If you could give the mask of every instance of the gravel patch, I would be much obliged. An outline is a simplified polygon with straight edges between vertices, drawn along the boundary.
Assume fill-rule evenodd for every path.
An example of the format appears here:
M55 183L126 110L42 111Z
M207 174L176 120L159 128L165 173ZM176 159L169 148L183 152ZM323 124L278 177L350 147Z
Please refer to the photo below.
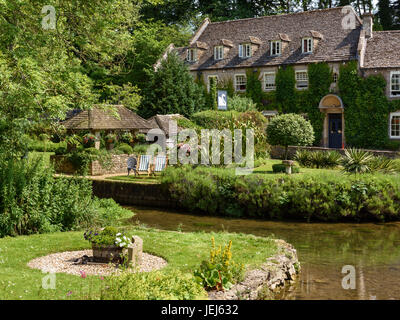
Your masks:
M85 255L91 257L93 254L92 250L83 250L79 251L71 251L56 253L33 259L28 264L29 267L35 269L39 269L46 272L63 273L77 275L81 275L81 272L85 272L88 275L97 275L106 276L120 271L115 264L84 264L74 265L75 260ZM167 265L167 261L160 257L148 254L143 252L142 257L142 262L138 269L132 269L132 272L148 272L161 269Z

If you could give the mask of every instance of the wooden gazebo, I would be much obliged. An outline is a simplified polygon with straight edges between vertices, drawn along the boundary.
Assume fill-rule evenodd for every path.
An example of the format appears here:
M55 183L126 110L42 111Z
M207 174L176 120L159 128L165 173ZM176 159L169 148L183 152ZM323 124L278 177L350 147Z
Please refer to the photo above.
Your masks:
M73 116L69 119L62 122L63 125L67 130L71 132L87 130L96 135L96 141L95 146L98 150L100 147L100 131L108 131L112 132L119 131L128 131L134 134L135 132L153 128L147 121L128 109L121 105L113 105L108 109L96 107L89 110L83 110Z

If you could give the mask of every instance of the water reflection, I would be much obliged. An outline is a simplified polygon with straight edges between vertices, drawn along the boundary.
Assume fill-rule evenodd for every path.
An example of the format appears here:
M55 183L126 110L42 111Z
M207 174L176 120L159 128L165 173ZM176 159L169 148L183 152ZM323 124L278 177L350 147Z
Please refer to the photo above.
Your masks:
M341 223L333 224L289 222L278 222L254 220L230 219L215 217L193 215L147 208L131 207L137 214L132 220L133 223L139 222L154 227L168 230L197 231L217 231L222 230L233 232L251 233L260 236L274 236L285 240L294 245L297 250L302 267L301 276L296 286L283 294L282 298L289 299L400 299L400 289L398 285L400 278L400 223L374 224L347 224ZM342 268L345 264L355 266L356 274L356 290L343 290L342 285L342 279L347 274L342 274Z

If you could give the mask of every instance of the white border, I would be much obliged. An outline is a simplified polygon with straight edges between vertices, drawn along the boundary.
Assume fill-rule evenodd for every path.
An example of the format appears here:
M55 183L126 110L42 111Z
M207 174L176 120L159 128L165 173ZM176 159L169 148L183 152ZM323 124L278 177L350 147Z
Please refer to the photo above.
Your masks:
M270 56L281 56L282 52L282 41L280 40L271 40L270 43ZM280 51L279 49L279 54L272 54L272 44L276 42L280 43L279 44L279 45Z
M309 54L313 53L314 45L314 39L311 37L303 37L302 40L302 53L305 54ZM306 40L307 39L311 39L311 51L305 52L304 49L304 40Z

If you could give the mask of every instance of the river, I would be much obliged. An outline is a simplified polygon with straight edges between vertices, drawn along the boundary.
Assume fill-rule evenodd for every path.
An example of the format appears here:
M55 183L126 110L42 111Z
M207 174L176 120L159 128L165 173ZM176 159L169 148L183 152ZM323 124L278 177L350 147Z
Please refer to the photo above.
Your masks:
M388 223L384 224L366 223L361 224L351 223L318 223L284 222L243 219L232 219L179 213L160 209L137 207L128 207L136 213L134 221L152 227L166 230L199 231L222 231L247 233L259 236L271 236L282 239L292 244L297 250L302 269L299 280L289 292L283 293L281 298L286 299L390 299L400 299L400 223ZM341 273L344 266L354 266L354 280L355 288L344 289L342 283L350 284L349 273Z

